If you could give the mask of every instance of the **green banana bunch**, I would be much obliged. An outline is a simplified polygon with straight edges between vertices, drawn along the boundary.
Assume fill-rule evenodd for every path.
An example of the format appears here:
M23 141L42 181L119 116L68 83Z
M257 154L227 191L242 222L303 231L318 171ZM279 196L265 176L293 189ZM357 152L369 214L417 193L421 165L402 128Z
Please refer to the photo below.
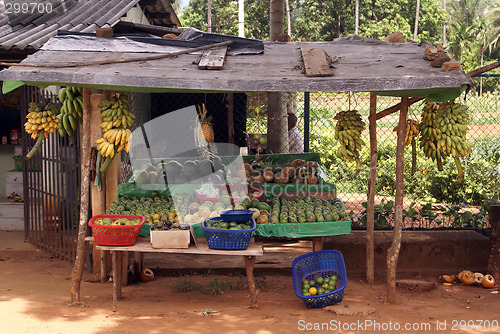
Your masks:
M440 105L434 102L428 102L424 105L421 117L421 123L419 124L420 132L420 146L424 153L427 158L431 158L432 160L437 162L438 170L441 171L443 170L442 159L445 157L441 155L441 151L437 149L437 136L441 131L435 120Z
M359 152L365 144L361 137L362 132L365 127L365 123L362 119L360 114L355 110L349 110L347 111L342 111L336 114L334 118L337 122L335 129L335 138L339 143L340 145L338 149L338 157L343 160L355 160L357 168L356 171L356 175L358 175L360 170Z
M81 87L68 86L60 89L58 93L59 100L62 104L58 117L63 126L58 129L60 136L64 136L66 133L70 136L74 136L76 132L79 125L82 124L83 116L83 95Z
M101 117L103 121L101 127L105 132L113 128L126 128L132 126L135 116L127 110L130 108L130 103L126 95L122 95L118 98L114 97L110 100L104 100L98 105L101 109Z
M436 146L443 156L452 156L456 164L458 173L458 184L462 183L464 179L463 169L460 161L460 157L466 157L471 153L472 145L466 138L468 128L467 125L469 118L468 110L467 106L453 101L449 101L441 103L441 104L435 118L435 124L439 127L440 131L436 137L437 142Z

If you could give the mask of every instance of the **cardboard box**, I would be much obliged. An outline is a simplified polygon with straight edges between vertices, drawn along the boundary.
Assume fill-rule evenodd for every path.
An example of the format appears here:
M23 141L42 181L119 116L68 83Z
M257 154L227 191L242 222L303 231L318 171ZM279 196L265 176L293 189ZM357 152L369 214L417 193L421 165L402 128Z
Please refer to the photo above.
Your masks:
M151 244L153 248L188 248L190 243L191 235L191 230L176 230L174 231L150 231L150 236Z

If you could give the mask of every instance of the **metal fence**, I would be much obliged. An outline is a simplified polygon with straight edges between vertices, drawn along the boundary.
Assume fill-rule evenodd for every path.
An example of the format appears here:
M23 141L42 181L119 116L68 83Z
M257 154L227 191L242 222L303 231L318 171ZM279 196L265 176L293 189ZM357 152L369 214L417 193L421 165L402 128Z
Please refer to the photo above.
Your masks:
M23 181L25 205L25 237L27 241L48 252L53 256L69 261L73 261L75 255L80 205L80 169L79 140L75 143L70 143L68 136L61 138L56 131L56 135L48 137L34 156L29 160L23 159ZM22 94L21 119L25 120L30 101L42 104L57 103L57 95L41 90L36 87L22 86ZM24 158L36 142L28 137L25 131L21 131L23 156Z

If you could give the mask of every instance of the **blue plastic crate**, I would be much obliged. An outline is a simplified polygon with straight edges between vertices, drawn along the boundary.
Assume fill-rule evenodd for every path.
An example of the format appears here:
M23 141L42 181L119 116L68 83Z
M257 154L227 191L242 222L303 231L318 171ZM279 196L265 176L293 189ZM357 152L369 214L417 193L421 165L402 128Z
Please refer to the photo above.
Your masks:
M256 224L255 219L251 218L252 223L251 225L251 229L243 230L236 230L214 229L205 227L205 220L222 220L222 218L220 217L205 218L202 223L202 229L204 230L207 243L210 249L235 250L246 250L250 242L252 235L256 228Z
M296 295L303 300L306 305L310 308L320 308L338 303L342 301L345 287L347 286L347 279L344 261L341 252L334 250L324 250L310 253L297 257L292 264L292 269L294 288ZM306 279L311 280L319 276L325 278L333 275L337 276L337 288L333 291L324 294L311 296L303 296L302 282Z

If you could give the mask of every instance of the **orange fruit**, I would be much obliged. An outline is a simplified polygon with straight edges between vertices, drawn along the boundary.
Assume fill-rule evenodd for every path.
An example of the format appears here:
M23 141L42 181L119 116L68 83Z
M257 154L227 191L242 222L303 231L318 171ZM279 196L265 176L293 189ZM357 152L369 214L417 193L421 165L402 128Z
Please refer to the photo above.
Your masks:
M312 295L316 295L317 293L317 289L315 287L311 287L309 290L309 293Z

